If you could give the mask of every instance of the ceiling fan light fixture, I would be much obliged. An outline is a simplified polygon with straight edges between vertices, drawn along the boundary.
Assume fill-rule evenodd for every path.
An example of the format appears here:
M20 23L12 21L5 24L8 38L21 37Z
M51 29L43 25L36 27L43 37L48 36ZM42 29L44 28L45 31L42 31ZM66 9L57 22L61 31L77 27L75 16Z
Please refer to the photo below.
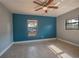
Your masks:
M44 12L46 9L47 11L47 7L43 7Z

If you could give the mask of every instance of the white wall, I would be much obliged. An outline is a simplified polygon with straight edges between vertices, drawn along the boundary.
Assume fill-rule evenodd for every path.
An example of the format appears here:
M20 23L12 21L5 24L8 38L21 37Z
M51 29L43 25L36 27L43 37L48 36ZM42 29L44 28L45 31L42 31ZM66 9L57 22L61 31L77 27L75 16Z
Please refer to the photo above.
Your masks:
M59 16L57 19L57 36L58 38L62 38L62 39L70 41L74 43L79 44L79 30L65 30L65 21L66 19L70 19L78 16L79 14L79 8L76 9L69 12Z
M12 31L13 33L12 28L12 16L10 12L9 12L7 8L5 8L0 2L0 53L10 44L12 43L13 39L13 34Z

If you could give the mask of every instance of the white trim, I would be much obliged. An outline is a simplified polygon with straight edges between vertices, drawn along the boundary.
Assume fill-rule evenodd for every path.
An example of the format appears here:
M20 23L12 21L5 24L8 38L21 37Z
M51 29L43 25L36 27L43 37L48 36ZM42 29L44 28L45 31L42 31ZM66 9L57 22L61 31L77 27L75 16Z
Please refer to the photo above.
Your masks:
M13 42L5 48L0 54L1 57L10 47L14 44L14 43Z
M40 39L36 40L24 41L17 42L13 42L0 53L0 57L1 56L14 44L24 43L35 42L43 41L52 40L56 40L56 38L51 38L47 39Z
M75 46L79 47L79 44L74 43L67 40L62 39L58 38L58 40L68 43Z
M51 38L47 39L42 39L34 40L26 41L14 42L14 44L24 43L35 42L43 41L52 40L56 40L56 38Z

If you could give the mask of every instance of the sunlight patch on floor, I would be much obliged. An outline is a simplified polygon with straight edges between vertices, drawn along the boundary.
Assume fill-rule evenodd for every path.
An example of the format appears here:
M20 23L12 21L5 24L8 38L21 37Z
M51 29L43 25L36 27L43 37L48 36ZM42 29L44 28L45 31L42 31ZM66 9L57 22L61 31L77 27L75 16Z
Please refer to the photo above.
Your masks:
M54 45L50 45L49 47L50 49L55 51L57 53L62 53L63 51Z
M62 57L65 58L72 58L69 54L65 53L59 55Z
M54 45L49 45L48 48L60 58L73 58L68 54L66 53L56 46Z

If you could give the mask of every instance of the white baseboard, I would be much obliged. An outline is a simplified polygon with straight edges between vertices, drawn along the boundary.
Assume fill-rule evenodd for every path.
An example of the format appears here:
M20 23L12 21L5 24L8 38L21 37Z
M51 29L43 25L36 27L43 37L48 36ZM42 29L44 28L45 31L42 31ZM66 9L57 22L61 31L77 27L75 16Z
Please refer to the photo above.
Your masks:
M13 42L1 52L0 55L1 57L13 44Z
M24 43L35 42L43 41L52 40L56 40L56 38L50 38L46 39L42 39L34 40L26 41L14 42L14 44Z
M13 42L0 53L0 57L1 56L14 44L24 43L35 42L43 41L52 40L56 40L56 38L51 38L47 39L40 39L36 40L24 41L17 42Z
M79 44L74 43L63 39L58 38L58 40L71 44L75 46L79 47Z

